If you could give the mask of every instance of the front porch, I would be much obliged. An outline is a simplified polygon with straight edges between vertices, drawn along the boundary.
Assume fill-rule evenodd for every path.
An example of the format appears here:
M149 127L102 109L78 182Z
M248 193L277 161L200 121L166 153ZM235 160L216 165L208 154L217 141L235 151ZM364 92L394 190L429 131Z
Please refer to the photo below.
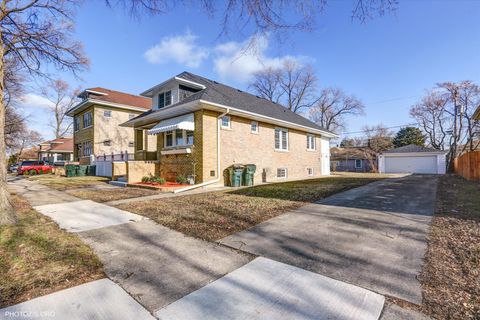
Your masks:
M193 184L199 183L197 171L197 149L194 143L195 139L198 135L195 130L194 117L194 113L182 116L149 124L140 128L135 128L135 137L134 142L135 146L134 161L128 161L126 164L125 173L129 184L141 182L143 177L157 177L166 181L184 184L188 183Z

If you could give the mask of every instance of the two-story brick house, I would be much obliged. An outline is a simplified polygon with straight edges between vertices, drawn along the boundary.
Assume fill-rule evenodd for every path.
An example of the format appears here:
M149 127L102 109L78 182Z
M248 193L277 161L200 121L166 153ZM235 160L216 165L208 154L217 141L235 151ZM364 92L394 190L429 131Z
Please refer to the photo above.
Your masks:
M66 114L74 118L74 131L73 144L74 160L84 164L90 163L92 155L107 155L125 153L133 154L134 148L134 134L132 130L128 128L120 127L119 125L151 109L151 98L143 97L98 87L85 90L79 94L80 102L69 110Z
M194 177L196 184L222 182L227 168L235 164L256 164L255 183L300 179L330 175L329 140L337 136L305 118L273 102L188 72L184 72L142 93L146 97L152 98L152 110L128 121L121 126L135 128L135 161L128 162L128 182L139 181L142 175L150 174L160 176L170 180L180 175ZM156 150L151 152L151 136L156 136Z

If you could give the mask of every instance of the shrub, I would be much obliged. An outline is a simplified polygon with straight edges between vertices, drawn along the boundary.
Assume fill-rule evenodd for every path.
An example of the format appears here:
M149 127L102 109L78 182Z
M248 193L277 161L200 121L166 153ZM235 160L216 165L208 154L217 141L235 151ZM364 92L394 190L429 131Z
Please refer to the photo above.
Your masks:
M164 178L158 177L152 177L151 176L150 181L153 182L161 184L165 184L166 180Z
M29 175L36 175L37 173L37 171L33 169L32 168L29 172Z
M38 169L38 174L40 174L40 175L44 173L44 172L41 168L39 171Z
M29 171L25 171L24 170L23 175L29 175Z
M188 181L186 177L182 175L180 175L176 178L176 182L180 184L186 184Z
M150 182L151 177L147 176L143 176L145 177L141 177L143 178L141 180L143 184L144 183Z

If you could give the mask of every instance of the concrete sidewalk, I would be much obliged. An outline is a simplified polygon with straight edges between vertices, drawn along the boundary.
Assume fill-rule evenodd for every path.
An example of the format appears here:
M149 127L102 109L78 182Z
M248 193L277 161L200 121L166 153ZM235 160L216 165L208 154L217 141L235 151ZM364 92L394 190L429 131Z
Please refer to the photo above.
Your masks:
M9 177L8 182L8 189L12 192L16 193L24 198L29 202L32 207L37 206L60 203L65 203L82 200L82 199L75 197L64 192L55 190L47 187L34 181L28 180L22 177Z
M313 320L341 319L346 320L377 320L382 310L384 302L384 297L370 291L308 271L264 258L257 258L248 264L230 273L224 277L192 293L160 310L155 313L158 318L164 320L222 320L226 319L237 320L245 319L260 320L288 320L292 319Z
M78 233L86 243L92 247L104 265L104 269L109 278L119 284L151 312L169 304L221 277L249 262L251 257L247 255L217 244L192 238L157 224L150 220L143 220L138 222L125 224Z
M71 232L79 232L107 227L125 223L139 221L147 218L142 216L89 200L83 200L74 202L51 204L39 206L35 206L34 209L54 220L61 228Z
M25 319L55 319L62 320L66 319L73 320L112 320L110 319L123 320L139 319L146 320L154 320L155 318L138 303L117 285L110 280L106 279L101 279L40 297L9 307L0 310L0 320Z

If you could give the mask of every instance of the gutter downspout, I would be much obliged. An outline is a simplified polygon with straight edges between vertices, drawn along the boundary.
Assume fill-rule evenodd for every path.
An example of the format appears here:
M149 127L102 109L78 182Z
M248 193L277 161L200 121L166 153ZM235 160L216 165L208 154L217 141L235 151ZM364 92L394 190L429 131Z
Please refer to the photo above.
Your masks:
M221 167L220 158L220 138L221 122L221 118L228 114L230 111L230 109L226 107L226 111L218 116L217 119L217 178L214 180L209 181L201 183L201 184L189 186L184 188L174 190L173 192L174 194L206 186L215 183L219 182L221 180L220 171Z

